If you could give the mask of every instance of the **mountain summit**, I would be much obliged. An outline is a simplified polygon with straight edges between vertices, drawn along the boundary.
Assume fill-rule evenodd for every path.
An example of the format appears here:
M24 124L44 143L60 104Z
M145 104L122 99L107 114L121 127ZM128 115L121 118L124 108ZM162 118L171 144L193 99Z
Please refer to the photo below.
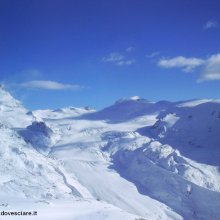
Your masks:
M6 110L10 108L12 108L21 107L21 103L10 95L10 93L6 91L3 84L0 84L0 104L1 110Z

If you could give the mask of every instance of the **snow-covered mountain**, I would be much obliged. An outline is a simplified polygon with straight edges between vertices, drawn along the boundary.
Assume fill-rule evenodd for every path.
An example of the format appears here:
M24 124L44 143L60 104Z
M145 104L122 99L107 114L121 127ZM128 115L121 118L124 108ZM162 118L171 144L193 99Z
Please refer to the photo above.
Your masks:
M53 110L44 110L28 111L1 86L0 91L0 194L0 211L38 211L38 216L31 216L27 219L51 219L55 220L92 219L109 219L113 220L126 219L141 220L145 219L154 220L178 220L182 219L191 220L219 219L220 209L220 100L196 100L176 102L159 101L155 103L136 97L119 100L115 104L100 111L96 111L88 108L76 108L72 107ZM23 219L19 216L7 216L7 219Z

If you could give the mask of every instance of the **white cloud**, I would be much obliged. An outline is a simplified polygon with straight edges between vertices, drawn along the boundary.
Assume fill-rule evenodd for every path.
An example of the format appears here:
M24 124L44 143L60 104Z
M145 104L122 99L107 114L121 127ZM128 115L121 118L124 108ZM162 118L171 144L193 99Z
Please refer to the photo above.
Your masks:
M159 66L165 68L180 68L182 71L187 72L191 72L195 70L196 68L201 67L201 74L198 79L197 82L211 81L216 80L220 80L220 53L216 54L214 54L209 57L205 59L195 58L186 58L182 56L175 57L170 59L163 59L159 60L158 65Z
M157 57L160 53L161 52L152 52L151 54L147 54L146 57L149 58L153 58Z
M135 63L137 61L134 59L131 59L127 60L122 60L117 63L117 65L122 66L127 65L131 65Z
M131 52L135 50L135 47L128 47L127 49L126 47L126 52Z
M128 59L124 56L119 53L110 53L110 54L102 59L103 62L110 63L114 64L118 66L122 66L134 64L136 61L133 59Z
M58 82L52 81L27 81L29 82L25 82L20 85L23 87L30 88L34 88L50 90L74 90L82 88L81 86L72 84L63 84Z
M219 27L218 22L214 20L209 20L211 21L207 21L203 27L204 31L205 30L213 28L218 28Z
M188 58L181 56L177 56L179 57L170 58L172 59L167 59L163 58L159 60L158 65L159 66L165 68L180 68L185 72L190 72L194 71L195 68L204 64L204 60L203 59L195 58Z
M122 55L118 53L110 53L110 54L102 59L104 63L105 62L116 63L120 61L125 59L126 58Z
M209 57L206 61L204 68L200 77L197 81L198 82L208 81L213 80L220 80L220 52L219 54L215 54Z

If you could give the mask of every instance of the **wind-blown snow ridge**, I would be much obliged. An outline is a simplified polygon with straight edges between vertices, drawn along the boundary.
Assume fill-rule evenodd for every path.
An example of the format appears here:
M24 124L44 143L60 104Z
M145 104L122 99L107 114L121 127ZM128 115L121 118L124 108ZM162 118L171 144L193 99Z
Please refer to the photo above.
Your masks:
M146 219L154 220L159 219L165 220L172 219L201 220L210 219L217 220L220 215L219 205L220 201L220 175L219 171L220 159L220 102L216 100L198 100L175 102L162 101L154 103L136 96L118 101L113 105L100 111L95 111L88 108L76 108L72 107L54 110L40 110L29 112L4 89L0 88L0 188L1 210L7 211L26 210L37 210L39 215L29 219L63 219L67 220L78 219L131 219L135 220ZM18 217L6 217L10 219L21 219Z

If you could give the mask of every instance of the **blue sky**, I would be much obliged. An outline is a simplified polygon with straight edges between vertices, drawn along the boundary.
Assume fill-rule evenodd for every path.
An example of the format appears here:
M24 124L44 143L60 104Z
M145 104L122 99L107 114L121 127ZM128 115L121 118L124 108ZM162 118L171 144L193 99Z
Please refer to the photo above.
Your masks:
M14 96L22 100L25 106L31 109L44 108L57 108L67 106L90 106L99 109L111 104L119 98L138 95L144 98L155 101L160 100L178 100L200 98L220 98L220 2L215 0L115 0L0 0L0 79Z

